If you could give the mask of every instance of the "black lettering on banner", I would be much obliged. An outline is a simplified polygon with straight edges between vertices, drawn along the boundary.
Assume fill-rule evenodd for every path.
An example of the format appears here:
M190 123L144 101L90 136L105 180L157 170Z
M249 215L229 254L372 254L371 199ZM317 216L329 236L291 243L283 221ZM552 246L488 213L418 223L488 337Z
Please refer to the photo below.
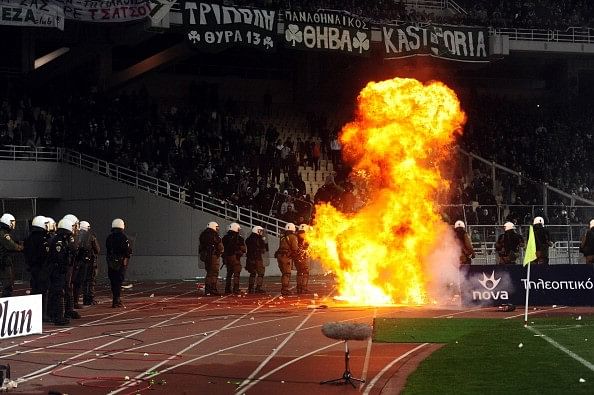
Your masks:
M417 55L428 55L452 60L485 62L489 61L488 34L487 29L471 27L436 25L418 26L411 24L382 26L385 58L389 59Z
M347 15L337 11L311 12L304 11L300 12L285 11L285 45L296 49L338 52L362 56L368 56L371 49L371 32L367 22L357 16Z
M219 4L205 2L187 1L182 4L182 20L187 33L188 42L192 47L208 51L217 52L233 46L250 47L272 52L276 47L276 11L254 8L244 8L232 6L223 6ZM139 12L148 13L151 9L142 8Z

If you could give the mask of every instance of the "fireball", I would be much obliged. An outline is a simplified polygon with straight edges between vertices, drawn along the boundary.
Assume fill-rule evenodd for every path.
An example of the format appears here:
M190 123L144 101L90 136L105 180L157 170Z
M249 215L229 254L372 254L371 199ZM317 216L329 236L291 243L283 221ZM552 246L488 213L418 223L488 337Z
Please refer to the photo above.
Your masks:
M449 182L442 177L440 167L445 168L451 156L451 148L465 121L465 115L454 92L441 82L432 82L425 85L414 79L395 78L380 82L370 82L359 94L356 118L342 128L340 139L343 145L344 159L353 167L353 174L364 175L366 188L366 204L355 213L343 213L328 203L317 206L313 230L307 235L310 255L336 275L339 298L355 305L419 304L428 303L427 286L432 277L427 267L427 258L436 247L447 228L437 211L437 195L449 187Z

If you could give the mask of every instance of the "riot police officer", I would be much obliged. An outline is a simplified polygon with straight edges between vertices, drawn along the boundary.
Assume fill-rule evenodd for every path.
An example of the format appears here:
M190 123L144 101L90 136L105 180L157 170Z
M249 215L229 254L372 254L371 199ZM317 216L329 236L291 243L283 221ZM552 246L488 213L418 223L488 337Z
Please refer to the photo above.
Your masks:
M89 305L96 304L94 297L95 280L97 272L97 257L100 251L100 247L95 234L91 231L91 227L89 221L81 221L79 225L79 231L77 237L78 250L76 258L79 269L76 277L73 281L74 285L74 308L80 308L79 301L79 297L82 289L83 297L83 305Z
M79 263L76 258L76 253L71 255L70 256L71 261L68 267L68 271L66 275L65 302L65 316L72 318L80 318L80 314L74 310L74 289L73 282L75 278L77 278L79 270ZM72 237L73 235L76 250L78 250L77 237L79 226L79 220L74 214L67 214L62 218L72 223Z
M579 250L584 256L587 264L591 264L594 263L594 219L591 219L589 225L589 229L583 237L580 244Z
M466 230L466 226L464 222L459 220L454 223L454 230L457 242L460 247L460 264L471 264L475 254L470 238Z
M110 281L112 296L112 308L124 307L121 301L121 287L124 280L127 268L132 251L128 238L124 232L125 224L122 219L117 218L112 221L112 229L106 240L106 258L108 269L108 276Z
M553 246L549 231L544 226L544 218L539 216L534 218L533 222L534 238L535 236L536 255L537 259L532 263L545 264L549 264L549 247Z
M49 254L48 258L49 274L48 307L49 318L57 325L66 325L70 322L69 318L80 318L80 315L69 306L68 293L71 288L71 281L73 257L76 253L77 249L76 243L73 234L74 222L68 219L61 219L58 224L58 228L55 235L49 241Z
M50 217L46 217L46 218L48 221L47 227L48 229L48 240L55 235L55 233L57 229L57 225L54 219Z
M220 295L217 289L217 285L219 272L219 258L225 250L221 239L218 233L219 231L219 225L215 222L209 222L206 229L199 235L199 251L200 259L204 262L206 271L205 282L205 287L204 294L207 296L218 296Z
M263 234L265 230L260 226L254 226L250 235L246 240L247 255L246 258L246 269L250 274L248 286L248 294L257 293L266 293L262 288L265 271L265 267L263 259L263 255L268 251L268 244Z
M285 227L285 234L279 239L279 248L275 254L281 274L281 295L291 295L290 286L291 269L293 260L297 255L299 251L297 236L295 235L296 227L294 223L287 223Z
M239 224L235 223L230 223L228 233L221 239L224 247L223 260L223 264L226 265L227 270L225 288L225 293L229 295L232 291L235 295L240 293L240 275L242 267L240 259L246 252L246 246L243 238L239 233L241 228Z
M47 293L49 285L49 273L47 261L49 253L49 245L48 241L49 235L47 229L49 221L45 216L35 216L32 221L31 232L24 242L24 249L25 263L31 275L30 283L31 287L31 294L42 294L42 317L44 322L50 322L49 318L47 314Z
M12 296L13 288L14 287L13 264L12 257L9 253L15 252L19 252L23 250L22 246L14 241L10 236L10 232L16 228L16 220L11 214L5 213L0 218L0 281L3 287L1 297L8 297Z
M498 254L500 264L515 264L520 252L520 247L524 247L524 241L523 237L515 232L515 225L511 222L506 222L504 225L504 233L500 235L495 245L495 249Z
M297 270L297 280L296 288L297 294L305 294L309 293L308 287L309 271L308 242L305 239L305 235L309 228L308 224L300 224L297 231L298 245L298 252L294 259L294 263Z

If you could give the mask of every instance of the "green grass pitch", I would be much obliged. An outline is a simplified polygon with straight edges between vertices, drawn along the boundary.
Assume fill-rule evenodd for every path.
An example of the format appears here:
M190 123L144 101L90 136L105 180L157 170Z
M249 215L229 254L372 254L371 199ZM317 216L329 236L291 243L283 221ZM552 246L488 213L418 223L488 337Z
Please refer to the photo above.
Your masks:
M594 395L594 373L591 369L594 363L594 317L567 317L563 318L531 318L530 326L590 363L590 369L547 342L544 338L524 327L522 320L440 318L436 319L400 319L394 318L376 319L374 326L374 342L427 343L444 343L444 347L429 356L407 380L404 394L583 394Z

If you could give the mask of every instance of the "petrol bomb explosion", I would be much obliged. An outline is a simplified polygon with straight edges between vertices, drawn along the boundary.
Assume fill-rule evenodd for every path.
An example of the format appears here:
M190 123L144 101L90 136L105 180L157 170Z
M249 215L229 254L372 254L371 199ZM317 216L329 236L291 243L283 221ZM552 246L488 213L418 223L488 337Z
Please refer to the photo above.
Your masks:
M380 82L371 82L359 93L356 119L344 126L340 136L345 158L353 167L352 176L363 182L357 193L367 198L365 204L355 214L344 214L329 204L317 205L313 231L307 235L311 255L336 274L340 298L354 305L417 304L427 303L427 285L433 280L428 258L439 245L443 235L449 232L448 226L442 221L436 207L436 194L449 187L449 182L441 177L440 167L447 164L455 136L460 133L466 119L455 93L441 82L432 82L425 85L414 79L396 78Z

